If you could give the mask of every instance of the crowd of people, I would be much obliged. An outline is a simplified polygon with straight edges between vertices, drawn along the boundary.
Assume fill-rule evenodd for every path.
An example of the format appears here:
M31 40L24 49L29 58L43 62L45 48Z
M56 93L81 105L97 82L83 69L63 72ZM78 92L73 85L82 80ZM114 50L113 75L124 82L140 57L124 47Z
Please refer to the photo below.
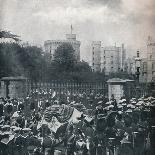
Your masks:
M153 155L155 150L155 98L148 96L142 97L138 99L134 98L127 100L123 97L118 101L116 101L113 95L110 100L101 93L97 94L93 92L87 93L61 93L61 95L55 92L47 92L43 90L33 90L27 97L15 99L16 98L0 98L0 155L76 155L146 155ZM74 108L78 112L78 116L73 116ZM72 119L72 117L76 117L76 121ZM58 124L57 128L53 127Z

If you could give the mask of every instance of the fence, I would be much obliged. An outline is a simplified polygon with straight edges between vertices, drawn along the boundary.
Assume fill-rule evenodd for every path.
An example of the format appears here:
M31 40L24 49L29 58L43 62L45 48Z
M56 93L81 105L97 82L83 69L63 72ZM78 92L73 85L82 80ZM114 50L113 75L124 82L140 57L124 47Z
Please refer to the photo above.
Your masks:
M108 91L107 83L103 82L81 82L67 81L52 81L49 83L44 83L40 82L36 83L31 83L33 82L29 81L27 83L27 92L30 93L31 91L40 90L44 90L48 92L51 90L53 91L53 90L58 93L65 92L69 91L71 94L78 93L83 93L81 92L89 93L94 92L95 94L100 93L106 95Z

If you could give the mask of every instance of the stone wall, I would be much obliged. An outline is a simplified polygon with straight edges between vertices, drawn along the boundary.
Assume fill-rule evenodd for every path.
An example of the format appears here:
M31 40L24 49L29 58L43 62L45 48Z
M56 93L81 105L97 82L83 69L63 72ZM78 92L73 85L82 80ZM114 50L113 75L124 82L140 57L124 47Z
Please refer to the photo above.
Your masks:
M9 96L11 98L21 98L26 96L27 95L26 80L27 79L21 78L10 78L10 80L8 76L7 78L2 78L1 81L1 88L0 95L1 97L5 97Z

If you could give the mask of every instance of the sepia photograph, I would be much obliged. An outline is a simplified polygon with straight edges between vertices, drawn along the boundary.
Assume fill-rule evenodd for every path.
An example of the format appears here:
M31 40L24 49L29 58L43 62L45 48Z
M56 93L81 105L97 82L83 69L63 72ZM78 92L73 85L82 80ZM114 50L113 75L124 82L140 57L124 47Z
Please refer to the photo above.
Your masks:
M0 155L155 155L155 0L0 0Z

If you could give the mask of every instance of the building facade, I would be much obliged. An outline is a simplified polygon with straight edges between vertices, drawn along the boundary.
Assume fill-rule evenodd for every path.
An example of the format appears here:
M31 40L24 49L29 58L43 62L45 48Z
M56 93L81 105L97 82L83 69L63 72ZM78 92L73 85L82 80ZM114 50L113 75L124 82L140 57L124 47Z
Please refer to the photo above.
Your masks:
M102 47L100 41L97 41L92 43L92 70L95 71L104 71L107 76L110 73L115 72L113 73L117 72L122 69L124 70L125 60L126 56L124 46L124 44L123 43L121 47L114 46Z
M147 45L147 49L146 52L147 56L144 58L140 58L140 71L139 80L142 84L143 83L155 82L155 43L151 37L148 37ZM137 57L132 57L134 58L128 59L126 61L126 68L129 74L136 74L136 66L137 68L136 63Z
M95 71L100 72L101 70L101 41L93 41L92 44L92 70Z
M151 37L149 35L147 43L147 56L146 58L142 58L141 60L140 75L140 82L144 83L147 82L147 83L151 82L155 82L155 43Z
M154 81L155 83L155 42L152 41L154 40L150 37L148 37L147 48L147 82L151 82Z
M68 43L71 44L75 52L75 55L74 55L77 61L80 61L80 46L81 42L76 40L76 34L72 34L73 33L69 34L66 34L66 40L48 40L44 42L44 46L45 54L48 58L49 60L53 60L54 58L54 54L57 48L64 43Z
M147 58L142 58L141 61L141 65L140 72L141 70L140 75L140 82L143 83L147 82Z
M115 46L110 46L112 47L102 47L101 56L101 71L104 71L107 75L112 72L117 72L120 68L121 67L120 64L120 60L122 60L118 58L120 58L120 48Z
M136 71L135 60L136 57L135 56L131 58L127 58L125 61L125 65L124 70L129 74L135 74Z

